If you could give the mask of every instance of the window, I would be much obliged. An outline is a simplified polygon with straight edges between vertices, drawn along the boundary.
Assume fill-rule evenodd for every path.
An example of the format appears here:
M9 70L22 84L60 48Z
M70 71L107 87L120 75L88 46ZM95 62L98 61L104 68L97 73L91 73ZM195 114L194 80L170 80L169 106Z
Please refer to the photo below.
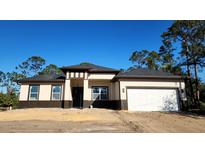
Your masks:
M59 85L53 85L52 88L52 100L61 100L61 86Z
M38 85L32 85L30 86L29 95L29 100L38 100L39 98L39 92L40 86Z
M108 87L92 87L92 99L95 100L108 100Z

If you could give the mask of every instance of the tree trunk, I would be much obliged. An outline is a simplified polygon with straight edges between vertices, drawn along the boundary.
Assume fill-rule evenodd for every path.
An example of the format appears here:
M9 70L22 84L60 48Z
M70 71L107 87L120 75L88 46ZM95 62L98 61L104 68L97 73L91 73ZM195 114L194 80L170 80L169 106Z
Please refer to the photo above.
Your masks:
M190 90L191 103L194 104L196 104L195 98L194 94L193 87L191 79L190 67L188 59L189 59L188 56L188 50L186 53L186 59L187 71L189 84Z
M198 73L196 62L194 57L194 65L195 79L195 83L196 93L195 91L196 101L197 105L199 105L199 96L200 98L199 93L200 93L199 90L199 86Z

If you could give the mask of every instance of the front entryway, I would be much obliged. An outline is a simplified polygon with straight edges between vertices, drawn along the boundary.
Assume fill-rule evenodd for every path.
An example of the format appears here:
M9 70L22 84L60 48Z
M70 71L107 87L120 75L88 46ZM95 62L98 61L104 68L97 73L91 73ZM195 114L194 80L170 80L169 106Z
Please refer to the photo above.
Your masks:
M83 108L83 87L74 87L72 88L72 92L73 106L75 108Z

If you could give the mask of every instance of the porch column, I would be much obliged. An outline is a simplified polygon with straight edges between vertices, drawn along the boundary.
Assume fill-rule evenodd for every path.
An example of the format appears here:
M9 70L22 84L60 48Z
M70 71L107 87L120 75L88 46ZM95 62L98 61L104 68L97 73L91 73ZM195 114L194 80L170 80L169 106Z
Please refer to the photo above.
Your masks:
M71 90L70 79L66 79L65 82L64 97L64 107L67 108L72 107L72 97Z
M89 96L89 92L88 83L88 79L84 79L84 84L83 88L84 86L83 94L84 92L83 97L83 108L85 108L89 107L89 99L90 101Z

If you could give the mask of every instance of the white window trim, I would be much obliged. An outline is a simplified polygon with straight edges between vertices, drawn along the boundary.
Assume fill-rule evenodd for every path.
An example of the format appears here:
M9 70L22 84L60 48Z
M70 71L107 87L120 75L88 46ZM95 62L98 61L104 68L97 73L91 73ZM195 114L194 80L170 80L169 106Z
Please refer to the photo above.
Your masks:
M29 100L34 101L38 101L39 99L40 89L40 85L30 85L29 88ZM38 86L38 92L31 92L31 90L33 86ZM31 99L31 94L37 94L37 98L36 99L32 98Z
M61 100L62 98L62 85L52 85L51 89L52 87L51 96L51 100ZM60 88L60 92L53 92L53 87L56 87L54 86L59 86ZM55 99L53 96L55 95L53 94L58 94L60 96L59 99Z

